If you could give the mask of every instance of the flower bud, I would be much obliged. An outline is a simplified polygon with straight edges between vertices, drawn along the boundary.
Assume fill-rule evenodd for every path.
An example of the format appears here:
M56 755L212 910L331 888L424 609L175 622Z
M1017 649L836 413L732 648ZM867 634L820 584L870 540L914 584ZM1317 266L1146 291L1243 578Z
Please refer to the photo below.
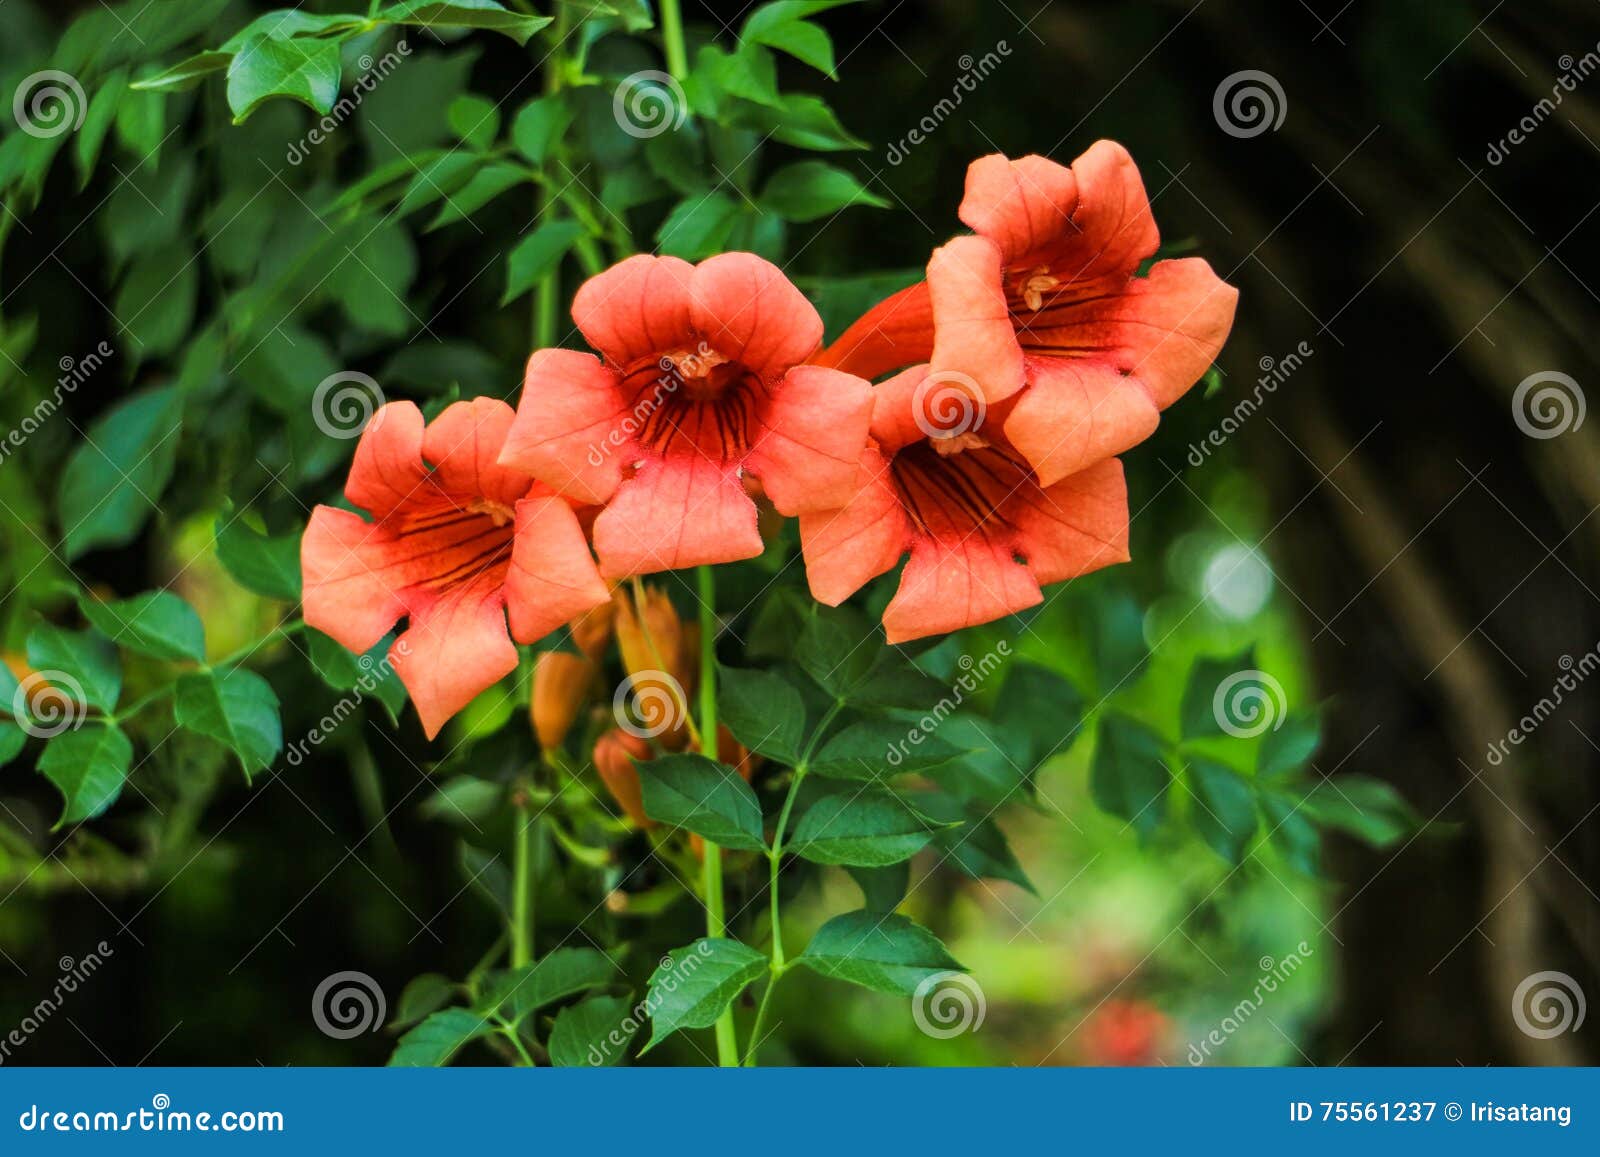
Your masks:
M530 712L531 721L540 746L547 751L559 748L566 737L593 685L598 669L595 661L582 655L552 651L539 653L535 661Z
M686 645L686 630L666 594L658 588L646 588L642 623L631 598L620 592L615 600L616 612L615 630L623 662L631 683L629 698L645 716L643 723L668 750L682 750L687 732L684 714L692 708L694 663Z
M612 637L616 613L616 602L607 602L578 617L569 626L570 635L578 649L591 660L599 661Z
M628 816L641 826L650 826L653 822L647 816L643 807L641 782L633 759L651 759L651 750L645 741L618 728L614 728L601 736L594 749L593 760L599 775L614 799Z

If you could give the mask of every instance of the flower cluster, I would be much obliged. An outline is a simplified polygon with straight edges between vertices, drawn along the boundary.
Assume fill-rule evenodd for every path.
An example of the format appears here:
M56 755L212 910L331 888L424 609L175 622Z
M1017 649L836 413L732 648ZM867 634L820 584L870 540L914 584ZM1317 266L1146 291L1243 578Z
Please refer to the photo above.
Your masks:
M552 348L531 355L518 410L491 398L451 404L429 424L410 402L385 405L361 437L345 495L371 518L325 506L314 512L303 545L305 620L357 652L370 649L405 616L407 649L394 661L430 736L477 694L515 668L516 648L609 602L610 584L633 576L752 558L763 552L757 498L799 523L808 584L817 600L835 606L910 555L883 624L894 643L990 621L1041 602L1043 587L1128 558L1128 501L1118 454L1151 435L1160 413L1199 379L1222 347L1238 296L1200 259L1163 260L1138 273L1159 242L1141 179L1125 148L1102 140L1068 167L1041 157L986 156L971 164L958 217L973 230L933 252L924 280L877 304L825 350L819 313L776 267L751 253L722 253L696 265L671 257L633 256L584 283L572 302L572 319L596 355Z

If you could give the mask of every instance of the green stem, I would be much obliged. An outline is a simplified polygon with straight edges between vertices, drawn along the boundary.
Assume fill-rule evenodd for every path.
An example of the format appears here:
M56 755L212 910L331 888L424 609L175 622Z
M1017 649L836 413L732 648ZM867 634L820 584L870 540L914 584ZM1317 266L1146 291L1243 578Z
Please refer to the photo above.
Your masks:
M844 700L836 700L822 716L807 743L796 766L777 821L772 842L767 852L769 864L770 978L761 1000L748 1042L744 1065L748 1067L754 1065L768 1006L774 990L787 968L782 936L779 878L787 827L800 789L808 770L810 761L827 729L844 706Z
M534 344L536 350L555 346L560 308L559 261L540 280L535 299ZM557 3L556 20L551 31L554 44L546 66L543 88L547 96L557 93L563 84L567 58L562 46L567 37L569 15L565 6ZM550 190L540 187L536 200L538 219L542 222L553 200Z
M276 637L286 638L306 628L302 619L286 624L281 624L260 638L212 663L202 665L200 670L221 668L233 665L249 656ZM157 688L105 718L106 723L118 724L132 717L145 708L164 699L173 693L176 687L176 679Z
M534 953L533 840L534 818L520 802L516 811L518 822L513 851L513 905L511 923L511 966L516 969L532 962Z
M698 570L700 645L700 732L702 754L716 760L720 754L718 738L715 653L717 624L715 613L715 576L710 566L700 566ZM725 937L726 932L721 847L709 840L704 840L703 885L707 915L707 937L713 939ZM719 1066L732 1067L740 1064L731 1007L717 1019L715 1030Z
M687 76L688 68L679 0L660 0L659 9L667 70L673 78L681 80Z

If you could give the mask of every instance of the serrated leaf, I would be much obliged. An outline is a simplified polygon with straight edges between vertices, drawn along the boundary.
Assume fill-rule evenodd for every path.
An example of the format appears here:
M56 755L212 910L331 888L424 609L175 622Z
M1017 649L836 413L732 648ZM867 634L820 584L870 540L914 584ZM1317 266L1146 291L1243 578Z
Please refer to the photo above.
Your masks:
M380 11L377 18L385 22L418 26L428 29L451 28L467 28L494 31L510 37L519 45L525 45L531 36L551 23L551 18L510 11L494 0L451 0L445 3L434 0L403 0Z
M743 850L759 851L764 848L760 804L752 788L732 768L697 754L680 754L661 757L638 765L646 814L656 821L691 831L721 846Z
M116 708L122 685L122 669L115 649L107 639L97 631L68 631L49 623L40 623L31 630L26 641L28 664L43 679L74 699L81 699L82 703L108 713ZM30 696L38 694L30 683Z
M1108 714L1102 717L1091 765L1090 787L1097 805L1111 814L1127 820L1141 836L1149 835L1164 818L1171 772L1166 760L1166 744L1160 735L1136 720L1117 714Z
M490 147L498 134L500 125L500 113L496 104L483 96L467 93L456 97L447 108L447 121L451 129L460 140L471 148L480 151Z
M336 41L308 38L289 38L280 34L260 34L240 44L227 69L227 99L236 124L242 123L261 103L275 96L290 98L325 116L337 99L341 72L339 49Z
M459 1049L471 1041L487 1035L492 1031L490 1024L476 1013L460 1008L451 1008L433 1013L402 1037L387 1064L391 1067L438 1067L447 1064Z
M852 204L883 208L889 207L889 202L870 192L849 172L820 161L804 161L781 168L767 182L760 195L761 205L790 221L806 222L837 213Z
M179 725L215 740L229 748L239 760L247 778L269 767L283 746L277 696L265 679L248 670L236 667L224 673L209 669L180 676L174 693L174 718Z
M885 791L868 789L827 795L810 806L800 819L785 849L814 862L835 865L880 867L906 860L922 849L944 825L924 815L900 797Z
M867 143L844 129L833 110L820 98L806 94L789 94L781 98L777 107L750 106L758 111L751 119L780 142L815 151L831 151L868 148Z
M159 590L112 602L99 602L85 595L79 597L79 605L86 618L114 644L164 661L191 660L203 663L205 656L204 628L198 614L183 598L169 591Z
M938 731L939 738L965 753L958 758L924 770L923 774L959 800L988 804L990 809L1007 803L1032 800L1035 790L1028 763L1018 763L1007 751L996 728L989 722L970 715L957 714L944 720Z
M57 502L68 562L92 548L122 546L133 539L160 498L172 474L182 414L182 398L172 387L145 391L111 408L89 428L86 439L71 455L61 475Z
M835 917L820 927L803 953L794 960L823 975L889 994L911 996L925 979L943 972L964 970L932 933L900 915L872 913L864 910Z
M444 196L445 203L427 227L427 231L433 231L460 220L465 220L491 201L520 184L525 184L528 178L521 169L509 164L491 163L477 169L465 183Z
M1247 850L1257 824L1255 793L1250 783L1232 768L1209 759L1195 757L1190 759L1187 766L1188 784L1196 805L1190 817L1193 826L1209 846L1230 863L1239 864Z
M37 769L60 790L64 798L64 810L55 827L98 817L118 799L126 779L133 755L132 744L119 728L109 724L89 723L76 730L67 731L50 738L38 762Z
M1247 671L1254 667L1254 647L1247 647L1236 655L1225 657L1199 657L1188 673L1180 711L1180 733L1184 739L1224 734L1225 713L1220 719L1215 701L1218 690L1223 682L1238 672Z
M582 226L571 220L552 220L542 224L519 242L507 257L507 287L501 299L502 306L532 289L546 273L554 269L584 231Z
M693 194L679 202L659 227L656 236L661 254L694 260L722 251L727 238L744 207L728 195L718 192L703 195Z
M395 1014L388 1026L393 1029L404 1028L437 1011L455 997L457 987L449 978L441 974L429 972L413 977L404 987L397 1002Z
M897 774L929 772L963 756L963 750L930 733L923 732L917 725L894 720L874 719L851 724L826 741L810 762L808 771L823 777L881 784Z
M558 93L533 100L524 105L513 120L512 141L520 153L535 165L542 166L558 146L575 115L565 97Z
M798 692L779 675L764 670L718 667L718 716L741 745L766 757L792 767L799 760L806 719L805 706Z
M218 559L231 576L243 586L257 594L293 602L300 598L301 578L299 557L300 540L298 535L270 536L256 531L237 516L230 514L219 520L215 534Z
M1371 777L1356 775L1342 775L1318 782L1306 795L1301 804L1301 810L1317 823L1343 831L1377 847L1386 847L1421 827L1421 819L1391 785Z
M994 809L985 804L964 804L955 798L935 792L925 792L914 797L918 808L933 818L949 823L964 821L960 826L943 829L935 835L933 845L964 873L974 879L996 879L1011 882L1033 894L1035 889L993 816Z
M650 977L647 1002L652 1020L652 1032L646 1051L676 1030L710 1027L745 987L769 968L767 956L734 939L702 939L668 954Z
M1298 807L1295 799L1270 792L1263 792L1259 800L1270 842L1296 870L1313 877L1319 875L1320 866L1321 836L1315 824Z
M551 1029L548 1047L551 1064L560 1067L592 1067L615 1066L625 1059L627 1047L642 1025L634 1018L631 997L594 996L558 1011Z
M622 976L617 966L602 953L594 948L563 947L556 949L535 963L497 974L478 1004L478 1010L486 1014L493 1012L514 1023L543 1007L582 991L614 982Z
M1257 755L1257 777L1266 780L1284 777L1304 767L1315 753L1321 742L1320 719L1314 715L1290 715L1279 728L1267 731L1263 737Z

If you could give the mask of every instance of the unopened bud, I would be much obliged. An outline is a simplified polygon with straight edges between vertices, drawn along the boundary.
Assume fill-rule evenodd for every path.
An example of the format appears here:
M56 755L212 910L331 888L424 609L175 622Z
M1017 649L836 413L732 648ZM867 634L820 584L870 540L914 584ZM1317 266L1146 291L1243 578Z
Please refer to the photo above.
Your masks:
M645 813L642 801L642 789L638 771L634 764L635 759L648 760L652 754L648 744L642 739L615 727L601 736L594 749L593 760L598 773L613 798L628 816L641 826L650 826L652 822Z
M541 747L547 751L559 748L565 739L593 685L598 669L594 661L582 655L554 651L540 653L535 661L530 713L532 724Z

